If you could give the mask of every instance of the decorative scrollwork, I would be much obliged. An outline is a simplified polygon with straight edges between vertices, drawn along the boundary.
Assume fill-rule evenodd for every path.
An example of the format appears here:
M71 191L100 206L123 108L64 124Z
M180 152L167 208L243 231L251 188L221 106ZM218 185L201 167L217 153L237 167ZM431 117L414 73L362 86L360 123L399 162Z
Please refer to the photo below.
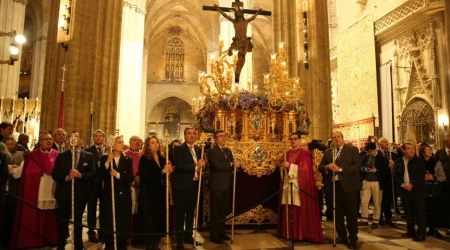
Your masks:
M261 205L258 205L257 207L235 218L235 224L255 224L259 225L264 224L277 224L277 219L278 217L276 213L271 209L265 208ZM232 220L228 220L227 219L226 224L231 224ZM226 217L228 218L232 216L231 214Z
M230 148L233 152L234 157L241 161L243 171L249 175L255 175L258 177L265 175L270 175L276 170L277 166L281 164L284 158L285 144L282 142L240 142L236 143L232 143Z
M321 151L317 149L314 149L313 156L313 164L314 175L316 182L316 186L318 190L321 190L324 185L323 184L323 178L322 174L318 171L319 166L322 160L324 153Z
M265 114L261 111L259 107L255 107L254 111L250 113L249 120L249 138L250 138L256 141L261 140L264 134L265 130Z

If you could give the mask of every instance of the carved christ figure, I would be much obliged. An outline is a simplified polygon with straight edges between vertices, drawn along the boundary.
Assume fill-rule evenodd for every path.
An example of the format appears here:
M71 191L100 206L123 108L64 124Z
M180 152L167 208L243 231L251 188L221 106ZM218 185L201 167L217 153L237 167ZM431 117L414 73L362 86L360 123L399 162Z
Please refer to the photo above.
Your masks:
M254 20L257 16L263 9L258 9L256 13L251 17L249 19L245 19L243 10L236 6L235 11L235 18L231 17L219 8L219 7L216 3L214 6L219 13L231 22L233 23L235 31L235 36L231 45L228 51L228 55L231 56L233 50L238 50L238 59L236 67L235 76L235 82L239 82L240 74L242 69L245 62L245 57L247 52L252 52L253 46L251 41L252 37L247 37L247 31L248 23Z

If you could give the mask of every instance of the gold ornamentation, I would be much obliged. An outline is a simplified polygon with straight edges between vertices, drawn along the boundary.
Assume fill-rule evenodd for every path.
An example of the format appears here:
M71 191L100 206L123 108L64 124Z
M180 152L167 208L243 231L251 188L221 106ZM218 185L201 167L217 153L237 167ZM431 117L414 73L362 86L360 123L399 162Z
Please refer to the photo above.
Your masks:
M277 224L277 220L278 216L277 215L273 210L268 208L264 208L262 205L258 205L257 207L235 218L235 224L255 224L259 225L264 224ZM231 220L227 220L225 224L231 224ZM230 213L227 217L228 218L232 216Z
M322 174L318 171L319 166L322 160L324 153L321 151L317 149L314 149L313 156L313 165L314 175L316 182L316 186L318 190L321 190L324 185L323 184L323 178Z
M253 110L250 114L249 121L249 138L254 140L256 141L261 140L264 134L266 125L265 118L266 115L258 108L260 107L255 107L254 112Z
M234 157L240 161L242 165L242 170L249 175L256 175L257 177L261 177L264 175L270 175L276 170L277 166L281 164L284 158L285 143L281 142L239 142L235 143L230 143L230 148L233 152Z

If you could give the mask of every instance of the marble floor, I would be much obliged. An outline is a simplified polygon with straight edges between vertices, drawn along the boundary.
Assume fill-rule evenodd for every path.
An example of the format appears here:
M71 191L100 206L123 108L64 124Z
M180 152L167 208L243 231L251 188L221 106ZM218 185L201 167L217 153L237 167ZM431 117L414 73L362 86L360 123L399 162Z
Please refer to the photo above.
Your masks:
M450 250L450 236L445 236L446 229L439 229L444 234L444 238L440 239L433 237L428 237L425 242L416 243L409 239L401 238L401 234L405 232L406 225L402 222L398 222L396 227L384 227L380 226L378 229L373 229L369 226L363 227L359 227L358 242L358 249L363 250L412 250L425 249ZM218 245L209 241L209 232L200 232L198 236L198 241L202 242L202 246L196 246L198 250L206 249L207 250L255 250L259 249L263 250L286 250L291 249L291 242L278 237L275 229L268 229L257 228L253 229L239 229L235 230L234 239L233 244L229 241L222 245ZM294 249L299 249L310 250L317 249L321 250L330 249L347 249L347 246L339 244L334 248L332 244L333 235L332 222L323 221L322 223L325 240L325 244L312 244L304 242L294 242ZM100 243L96 244L92 243L87 240L87 234L83 233L85 249L92 250L103 249ZM145 249L144 245L130 245L127 249ZM193 249L192 245L184 244L185 249ZM65 249L72 249L69 243ZM162 244L160 249L167 249ZM175 244L171 246L175 249ZM226 233L230 234L229 229ZM174 238L171 242L174 243Z

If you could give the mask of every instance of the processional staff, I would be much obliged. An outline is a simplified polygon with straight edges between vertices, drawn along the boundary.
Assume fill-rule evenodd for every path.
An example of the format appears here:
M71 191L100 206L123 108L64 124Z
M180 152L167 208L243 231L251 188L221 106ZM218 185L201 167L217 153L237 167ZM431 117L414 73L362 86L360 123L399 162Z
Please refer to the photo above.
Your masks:
M198 220L199 206L200 196L202 177L202 172L203 168L200 168L199 175L199 179L198 190L196 207L195 218L195 227L196 229L194 233L194 244L196 244L196 238L198 230ZM205 142L207 139L207 137L205 133L201 133L199 140L199 144L201 145L201 155L200 159L203 159L204 157L204 152Z
M285 238L289 239L289 219L288 206L289 202L288 201L289 189L286 189L285 195L286 201L285 211L286 215L286 235L287 237ZM288 182L285 181L288 179L288 171L286 167L284 170L284 181L283 185ZM287 151L286 144L285 142L284 162L287 162ZM290 189L290 186L289 187Z
M336 247L336 196L335 187L336 183L335 178L336 174L333 170L332 184L333 182L333 247ZM336 154L337 148L333 141L330 145L332 152L333 163L334 165L337 157L337 152Z
M75 201L74 202L75 196L75 191L74 193L75 187L75 179L74 177L71 181L71 214L72 228L72 232L71 237L73 249L75 249L75 239L74 241L75 230L74 217L75 217L74 213ZM76 165L75 148L77 144L78 140L78 138L72 135L69 139L70 146L72 151L72 170L76 170Z
M114 178L115 177L111 176L111 185L112 209L113 225L113 229L114 245L114 249L117 250L117 243L116 226L116 222L115 203L115 199L114 182ZM110 153L112 153L115 142L115 136L111 135L108 138L108 145L110 149ZM114 164L110 162L110 167L112 171Z
M171 244L169 234L169 178L170 172L167 172L166 175L166 249L169 250L171 249ZM166 143L166 167L169 166L169 132L167 128L164 133L164 135Z
M232 226L231 239L231 243L233 243L234 239L234 235L235 215L235 202L236 184L236 178L237 170L236 163L235 165L233 161L234 172L233 175L233 195L232 200ZM236 150L237 139L235 139L234 142L234 149Z
M392 193L393 201L394 215L395 220L397 216L396 213L396 202L395 195L394 178L394 170L392 166L391 171L391 177ZM392 152L394 152L393 148L395 147L391 144L389 147L389 165L393 164L392 163Z

